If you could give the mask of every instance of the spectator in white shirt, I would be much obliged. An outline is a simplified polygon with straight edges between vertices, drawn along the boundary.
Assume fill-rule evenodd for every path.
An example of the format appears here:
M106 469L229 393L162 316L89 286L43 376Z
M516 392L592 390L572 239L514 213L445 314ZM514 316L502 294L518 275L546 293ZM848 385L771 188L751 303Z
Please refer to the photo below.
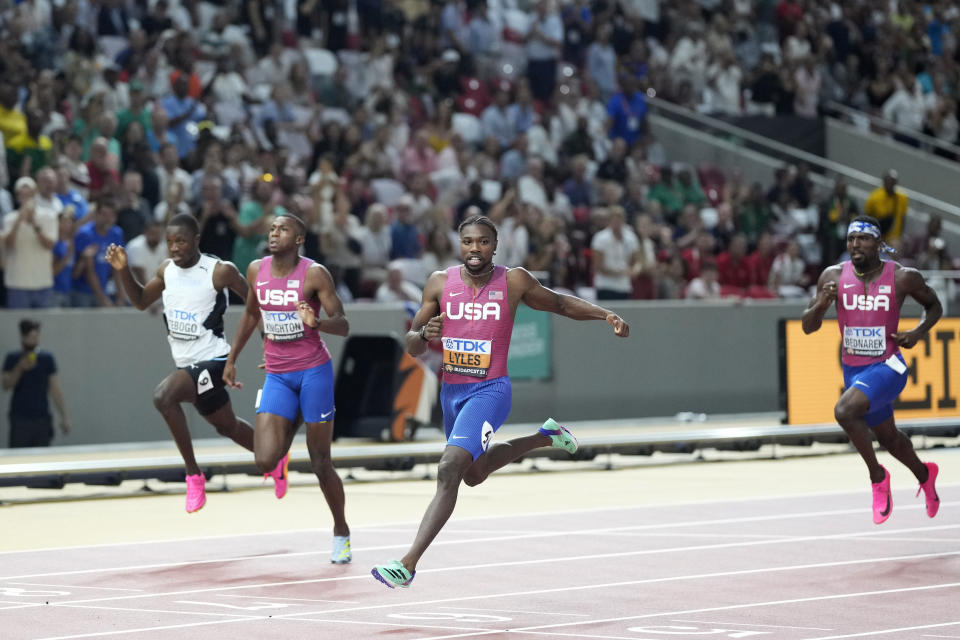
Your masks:
M376 302L409 302L420 303L422 296L422 291L413 283L404 279L404 268L401 262L396 260L388 264L386 280L377 288L375 296Z
M5 267L4 278L7 289L7 308L43 308L51 306L53 301L53 257L52 250L58 237L59 222L57 216L49 209L36 205L36 182L30 177L21 177L15 183L14 192L19 203L19 209L6 214L3 219L2 239L5 252Z
M630 299L632 291L631 276L640 248L639 241L632 229L625 225L626 216L622 207L614 206L608 209L609 221L608 225L594 236L591 242L594 265L594 286L597 292L597 299L604 300Z
M362 247L361 260L361 291L375 291L374 287L379 286L386 278L386 267L389 261L391 246L391 238L390 229L387 223L387 207L380 203L374 203L368 207L365 217L365 225L357 231L357 238Z
M921 132L926 115L927 105L920 86L915 77L911 76L901 77L902 84L884 103L882 107L882 117L912 131Z
M684 297L687 299L698 300L718 300L722 298L721 291L721 286L718 280L718 271L715 262L711 261L706 261L701 268L701 272L699 276L691 280L686 289Z
M810 279L806 272L807 265L801 256L801 248L797 240L791 240L785 251L774 258L770 271L768 282L768 288L782 297L805 297L810 284Z
M157 274L161 265L168 257L167 245L164 239L165 223L158 220L153 220L146 227L143 234L137 236L130 240L126 247L128 262L137 280L142 283L149 281ZM151 313L158 311L161 305L159 299L150 309Z

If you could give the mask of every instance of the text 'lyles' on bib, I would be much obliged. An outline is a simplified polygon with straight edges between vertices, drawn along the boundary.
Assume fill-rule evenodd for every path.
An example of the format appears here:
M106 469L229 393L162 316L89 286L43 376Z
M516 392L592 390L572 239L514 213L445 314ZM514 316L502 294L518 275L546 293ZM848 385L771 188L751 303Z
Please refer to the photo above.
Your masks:
M473 377L486 378L490 367L492 348L492 340L477 340L462 338L442 337L443 351L443 371Z
M843 345L844 352L852 355L872 357L883 356L886 350L886 332L884 326L861 327L851 326L844 326Z
M261 309L264 331L266 339L276 342L282 342L296 340L304 337L305 332L303 324L297 311L270 311Z
M199 312L194 312L186 311L174 308L166 308L164 311L166 317L168 333L171 338L178 340L198 340L206 330L202 322L199 318Z

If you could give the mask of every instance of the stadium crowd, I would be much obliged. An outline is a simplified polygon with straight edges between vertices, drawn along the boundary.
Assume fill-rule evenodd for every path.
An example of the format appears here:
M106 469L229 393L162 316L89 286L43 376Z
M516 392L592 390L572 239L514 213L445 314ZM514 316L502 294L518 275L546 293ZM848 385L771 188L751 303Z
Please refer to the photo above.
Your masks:
M816 116L831 102L840 102L951 142L957 141L958 10L952 3L707 0L542 1L280 0L24 0L0 3L0 133L4 139L0 176L5 300L7 308L124 305L103 254L111 242L124 242L140 278L150 277L165 258L164 221L189 211L201 222L201 250L236 263L241 272L263 252L271 216L281 208L303 218L310 229L303 252L328 266L345 300L414 301L431 271L458 263L457 224L472 213L485 213L500 226L499 263L529 268L546 284L596 298L692 298L806 296L818 270L843 254L846 221L860 212L876 216L904 262L926 268L952 267L936 218L919 237L902 234L909 205L892 170L864 203L854 202L841 179L829 193L817 191L804 165L781 167L772 184L749 183L736 171L678 161L649 131L646 121L652 94L705 113Z

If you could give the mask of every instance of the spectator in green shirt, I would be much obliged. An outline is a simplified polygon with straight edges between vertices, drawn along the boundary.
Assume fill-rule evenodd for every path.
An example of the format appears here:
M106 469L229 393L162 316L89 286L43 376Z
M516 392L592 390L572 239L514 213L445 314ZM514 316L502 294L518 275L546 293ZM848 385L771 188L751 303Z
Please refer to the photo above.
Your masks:
M117 121L117 125L116 138L123 139L126 129L131 122L138 121L143 127L145 132L152 130L151 112L147 107L147 98L142 84L139 80L134 80L129 83L130 99L129 107L119 110L116 115Z
M740 232L746 236L750 244L755 244L763 232L767 231L773 215L771 207L767 199L761 184L757 182L752 184L748 196L739 207L740 212L738 224Z
M270 207L276 182L271 174L263 174L253 186L251 199L245 202L241 207L234 223L236 236L234 240L233 261L241 273L245 273L250 262L263 256L263 248L273 216L284 213L283 207Z
M648 195L648 201L650 200L659 202L666 218L670 220L675 220L683 206L684 202L684 194L673 179L672 167L666 166L661 169L659 180L650 189Z
M689 204L694 204L699 208L704 206L707 202L707 198L698 183L694 182L689 170L682 170L677 173L677 188L682 194L684 205Z

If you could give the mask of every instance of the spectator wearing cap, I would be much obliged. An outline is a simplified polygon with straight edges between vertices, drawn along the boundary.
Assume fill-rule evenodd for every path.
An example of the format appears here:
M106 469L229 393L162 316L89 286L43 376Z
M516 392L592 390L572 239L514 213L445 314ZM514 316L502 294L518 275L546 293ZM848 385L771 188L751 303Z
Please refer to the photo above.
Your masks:
M134 121L139 122L143 127L145 132L152 130L152 115L148 105L148 98L144 90L143 84L138 80L134 80L129 83L129 105L119 110L116 115L118 137L123 138L127 127Z
M551 99L556 85L558 66L564 41L564 27L561 19L549 0L539 0L526 37L527 75L534 98L545 103Z
M82 224L87 222L86 218L90 211L90 205L86 198L73 185L70 174L69 163L65 158L61 156L56 171L56 178L55 195L62 205L61 210L68 206L73 207L73 213L75 220Z
M60 428L64 435L70 432L70 420L67 413L63 395L57 376L57 367L54 357L49 352L38 350L40 323L30 319L22 319L19 324L21 350L7 353L4 361L2 379L3 388L12 392L9 414L9 444L10 448L49 446L54 434L53 423L48 397L53 400L61 420Z
M39 207L36 200L37 186L33 178L21 177L15 182L14 191L19 205L18 209L6 214L3 219L3 244L5 252L5 284L7 288L7 308L44 308L52 305L53 268L52 251L58 236L58 222L56 214L46 207Z
M162 99L161 105L169 118L169 130L176 142L178 157L183 159L196 147L195 136L190 130L188 125L198 123L206 117L205 107L196 99L189 96L189 77L185 74L179 74L172 84L172 92Z
M432 93L437 101L441 101L454 98L460 92L460 63L461 57L457 50L451 48L445 50L441 55L439 63L429 77L432 84Z
M898 173L891 168L882 175L882 185L871 192L864 203L864 214L876 218L880 223L883 239L887 242L900 238L902 234L904 221L909 204L908 195L897 189L898 179Z
M391 226L391 250L390 259L405 258L418 258L421 251L421 244L419 232L413 221L412 209L413 205L413 198L408 194L404 194L394 206L395 219Z

